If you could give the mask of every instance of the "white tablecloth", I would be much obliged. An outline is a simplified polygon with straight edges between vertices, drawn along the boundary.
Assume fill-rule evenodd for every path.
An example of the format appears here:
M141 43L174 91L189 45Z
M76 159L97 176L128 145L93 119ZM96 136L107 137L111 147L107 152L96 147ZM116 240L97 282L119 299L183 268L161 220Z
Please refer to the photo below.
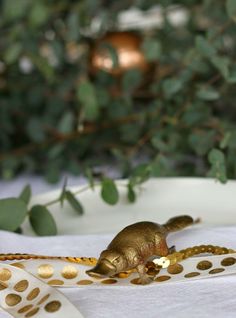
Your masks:
M145 317L150 318L162 317L169 318L199 317L204 318L209 317L220 318L224 317L229 318L236 316L236 302L235 298L236 284L236 275L220 277L191 281L174 283L167 283L162 285L121 287L115 286L106 286L91 288L81 287L83 288L64 288L60 289L80 310L85 317L92 318L129 317L141 318ZM33 253L57 255L90 256L97 257L102 249L104 249L114 235L94 235L45 237L43 238L22 236L6 232L0 232L0 249L2 253ZM236 248L236 227L203 227L200 226L170 235L168 241L170 246L176 245L177 250L183 248L206 243L223 246L231 248ZM5 314L1 313L0 318L9 317Z

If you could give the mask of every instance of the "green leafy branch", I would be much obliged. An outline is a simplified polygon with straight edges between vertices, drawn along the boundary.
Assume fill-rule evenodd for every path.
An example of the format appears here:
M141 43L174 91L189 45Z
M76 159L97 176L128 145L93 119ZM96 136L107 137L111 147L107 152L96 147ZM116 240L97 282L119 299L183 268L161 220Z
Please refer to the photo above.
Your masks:
M127 202L134 203L137 198L137 191L143 183L147 181L150 177L154 175L155 170L165 169L166 163L164 155L158 155L156 159L150 164L140 164L134 169L130 177L126 183L113 180L107 177L102 178L101 182L95 182L93 177L91 171L87 169L86 174L88 178L88 185L82 187L78 190L73 192L67 188L67 180L65 180L61 193L57 198L43 204L35 204L30 207L30 201L32 194L30 185L25 186L17 198L12 197L3 199L0 200L0 229L18 233L22 233L21 227L27 217L35 233L40 236L48 236L57 234L57 226L53 216L48 208L58 203L63 208L65 200L69 204L74 211L80 216L84 214L84 208L78 196L84 192L90 190L94 191L95 188L100 188L100 196L104 202L112 206L118 203L120 194L118 189L123 186L126 190ZM223 183L227 181L225 166L225 160L224 153L220 150L214 149L209 152L208 158L210 165L209 176L215 177Z
M82 193L88 191L89 189L93 190L98 186L100 189L100 195L104 202L110 205L114 205L118 203L119 199L119 187L125 187L127 190L127 201L133 203L136 199L136 189L150 177L150 167L147 165L140 165L134 170L133 174L126 184L122 182L116 182L108 177L104 177L101 182L94 182L93 178L89 171L87 171L87 175L89 178L89 184L73 192L67 188L67 182L65 181L61 192L58 198L55 199L44 204L35 204L30 207L29 205L32 194L31 187L28 185L24 187L18 198L6 198L0 200L0 229L20 233L22 232L21 227L24 221L28 218L31 225L36 234L42 236L57 235L57 228L56 223L49 209L50 206L58 203L63 207L65 200L78 215L84 215L84 208L78 196Z

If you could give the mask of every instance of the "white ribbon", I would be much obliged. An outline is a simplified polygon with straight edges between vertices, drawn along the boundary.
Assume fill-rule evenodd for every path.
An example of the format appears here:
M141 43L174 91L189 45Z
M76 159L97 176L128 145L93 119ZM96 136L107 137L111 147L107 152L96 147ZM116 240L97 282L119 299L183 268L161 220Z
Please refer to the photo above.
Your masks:
M95 279L85 274L89 266L79 263L72 263L62 260L40 259L33 259L9 264L4 263L0 263L0 306L14 317L64 318L69 313L69 318L80 318L82 316L78 309L71 304L68 299L55 288L50 286L65 287L96 288L116 286L131 286L134 288L142 288L142 286L137 286L138 280L138 274L135 272L127 272L121 273L116 277ZM153 278L153 282L149 287L154 288L163 283L187 281L193 279L198 279L207 278L225 275L236 274L236 253L230 253L230 254L194 257L189 258L179 263L174 264L153 273L149 273ZM160 259L155 261L160 264Z
M86 271L89 267L86 265L57 260L31 260L27 261L22 261L20 266L24 266L25 270L46 283L53 286L65 287L69 287L73 286L86 288L98 286L135 286L138 275L136 272L130 273L126 272L121 274L117 277L105 278L94 278L87 275ZM187 281L191 279L198 279L207 278L225 275L236 274L236 253L230 253L232 254L216 255L209 255L189 258L177 264L171 265L166 268L162 268L154 277L154 283L149 286L156 286L155 282L161 283L164 282L170 282ZM165 280L163 276L168 276Z
M69 315L70 318L82 318L83 316L75 306L61 293L55 288L53 288L24 270L4 263L0 263L0 302L1 308L10 314L14 317L23 317L54 318L52 317L60 318L64 318Z

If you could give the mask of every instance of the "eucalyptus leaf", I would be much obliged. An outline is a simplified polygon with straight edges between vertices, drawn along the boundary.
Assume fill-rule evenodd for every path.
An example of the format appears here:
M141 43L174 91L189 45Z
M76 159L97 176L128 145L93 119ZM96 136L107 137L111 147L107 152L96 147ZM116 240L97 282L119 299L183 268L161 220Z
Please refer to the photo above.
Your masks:
M223 183L223 184L227 182L227 176L225 166L222 165L218 167L214 166L212 167L208 173L208 177L213 177L218 180L222 183Z
M111 43L107 42L104 42L99 45L99 49L111 58L112 62L112 68L116 68L119 67L119 60L118 55L116 49Z
M227 181L227 176L225 162L225 156L223 152L218 149L213 148L209 153L208 158L208 159L211 165L211 167L208 173L208 176L213 177L217 179L222 183L226 183Z
M155 39L151 38L144 41L142 45L142 49L144 53L147 60L151 62L155 61L159 61L158 60L161 56L162 51L162 47L161 42Z
M202 156L208 153L209 151L214 145L216 134L215 136L215 131L209 130L211 131L202 131L190 134L189 137L189 143L193 150L200 156Z
M22 44L17 42L9 46L5 52L4 56L4 60L7 64L11 64L17 61L21 53L23 48L22 49Z
M218 56L214 56L211 58L211 62L219 71L224 78L227 79L230 77L230 62L229 58L225 57Z
M22 0L18 1L12 0L3 0L3 8L4 16L5 16L7 20L14 20L20 18L26 14L30 3L30 0Z
M94 120L97 118L98 114L98 106L95 88L93 84L89 81L84 81L80 83L80 84L77 91L78 98L81 103L83 107L84 113L85 118L89 120Z
M2 172L2 176L5 180L9 180L12 179L15 173L19 167L19 159L18 159L15 157L9 157L8 159L3 161L2 163L2 167L3 171Z
M26 185L21 192L19 196L19 200L20 199L25 202L25 203L27 206L31 198L32 193L30 185Z
M158 134L154 135L151 139L151 142L154 148L159 150L162 151L168 151L169 148L167 143L164 141L163 140L160 134Z
M49 13L48 6L43 3L42 1L40 2L34 1L33 4L31 11L29 13L29 21L32 26L39 26L46 22L49 16Z
M102 181L101 188L101 196L103 200L107 203L111 205L115 205L118 202L119 198L119 193L117 187L115 183L112 179L106 178Z
M231 65L227 79L226 79L228 83L233 84L235 84L236 82L236 65Z
M59 182L60 178L60 174L61 172L59 166L54 162L55 163L50 162L46 167L44 176L47 182L54 184L58 182Z
M75 176L77 176L81 175L82 170L80 165L78 161L79 160L70 160L68 163L66 169L67 167L68 172L74 175Z
M129 183L127 187L127 197L129 202L134 203L136 200L136 194L134 189L132 185Z
M79 27L79 17L77 13L75 12L71 12L67 20L68 31L69 39L69 40L74 41L78 40L79 36L80 36Z
M74 126L74 116L70 111L64 113L58 124L58 128L59 132L64 133L64 134L69 133L73 130Z
M223 163L225 159L224 153L223 152L219 150L214 148L215 149L212 149L209 153L208 158L210 163L212 164Z
M82 215L84 212L84 210L82 204L80 202L71 191L67 190L66 192L65 190L65 197L68 202L71 206L78 214Z
M142 77L142 76L139 70L135 69L134 70L130 70L125 73L122 79L122 85L123 91L127 93L132 91L136 88L137 88L140 83L141 83Z
M61 207L63 207L65 199L66 199L66 194L67 180L68 182L67 176L64 180L63 186L59 199Z
M56 159L57 158L62 155L62 154L65 149L65 145L61 144L56 144L56 145L51 147L48 152L48 156L50 160Z
M53 67L46 58L40 55L34 54L30 54L30 59L31 57L32 62L37 68L41 75L45 77L45 79L49 82L53 82L55 73L55 68L53 68Z
M41 205L34 205L31 209L29 213L29 217L30 223L36 234L40 236L47 236L56 235L57 233L57 227L54 219L50 212L45 206Z
M43 122L39 120L41 119L35 117L31 117L27 124L26 128L28 135L31 139L32 140L36 142L42 142L45 138L46 137L43 125Z
M201 54L206 57L211 58L215 55L217 51L216 50L215 48L205 37L201 36L197 36L195 41L196 47Z
M229 17L232 18L236 23L236 4L235 0L226 0L226 10Z
M219 99L220 95L218 91L211 87L208 87L204 88L204 87L200 89L197 93L197 97L201 99L209 101L213 101Z
M229 149L233 150L233 152L236 148L236 130L234 129L230 131L230 137L229 135L228 145Z
M85 174L88 179L89 183L90 186L93 191L94 189L94 180L93 176L92 171L88 166L85 170Z
M172 169L173 171L173 162L170 161L172 160L162 154L158 154L151 164L152 167L151 172L153 177L162 177L169 176L173 174Z
M23 222L27 214L27 206L24 201L18 198L8 198L4 199L0 199L0 228L1 230L12 231L16 231L20 226Z
M172 78L174 79L166 79L163 84L163 91L164 93L167 98L171 98L171 97L179 92L183 87L183 82L179 80L181 79L176 79Z
M220 148L223 149L227 148L228 144L229 146L229 142L230 140L232 135L231 132L228 131L228 133L227 131L220 142Z
M150 164L140 164L134 168L132 172L129 180L131 185L134 186L139 185L143 183L148 180L151 174L151 172L152 168Z

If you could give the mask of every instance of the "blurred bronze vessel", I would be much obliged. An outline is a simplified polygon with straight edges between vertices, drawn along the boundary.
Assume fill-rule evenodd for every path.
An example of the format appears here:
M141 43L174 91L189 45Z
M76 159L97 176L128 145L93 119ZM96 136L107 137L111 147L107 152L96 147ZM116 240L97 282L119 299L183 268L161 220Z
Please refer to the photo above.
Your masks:
M99 70L105 71L115 76L121 75L126 71L132 69L137 69L144 73L150 69L150 63L148 63L141 48L142 42L142 38L138 34L130 32L113 32L107 34L96 42L92 50L91 55L91 69L93 73ZM115 49L117 57L118 63L117 65L114 65L109 48L106 46L110 46Z

